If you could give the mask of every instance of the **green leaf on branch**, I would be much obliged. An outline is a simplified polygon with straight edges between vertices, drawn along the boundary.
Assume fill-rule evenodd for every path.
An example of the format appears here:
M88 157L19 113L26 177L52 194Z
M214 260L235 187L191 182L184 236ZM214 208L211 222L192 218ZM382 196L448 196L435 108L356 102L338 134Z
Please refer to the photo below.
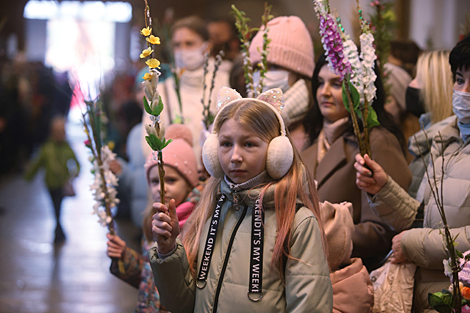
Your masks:
M157 136L156 136L153 134L149 134L149 135L145 137L147 142L153 151L160 151L162 150L172 142L172 140L171 139L167 141L166 141L164 137L161 141Z
M342 85L342 95L343 103L347 111L350 112L348 102L349 104L348 96L345 83L348 83L349 89L351 93L351 98L353 102L353 106L354 110L358 116L360 101L360 96L357 90L351 82L347 81L347 79L344 79Z
M167 141L166 142L165 138L163 138L163 145L162 149L168 146L173 140L171 139Z
M153 109L152 115L156 116L160 115L163 110L163 108L164 106L160 95L159 98L158 104L154 110Z
M159 96L159 100L157 106L152 109L149 104L146 97L144 96L143 98L145 111L149 114L152 115L156 116L160 115L163 110L164 106L162 101L161 96Z
M152 114L152 111L145 96L144 95L143 99L145 111L149 114Z
M372 127L380 125L380 124L378 120L377 115L373 107L369 105L368 110L367 123L369 131Z

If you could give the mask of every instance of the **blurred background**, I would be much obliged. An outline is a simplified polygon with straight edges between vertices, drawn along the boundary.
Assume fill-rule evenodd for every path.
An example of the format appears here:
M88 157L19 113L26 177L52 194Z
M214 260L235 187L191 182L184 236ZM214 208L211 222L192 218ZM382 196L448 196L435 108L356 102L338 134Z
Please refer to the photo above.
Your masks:
M97 224L97 216L91 215L93 202L89 186L92 180L88 152L83 144L85 137L81 123L84 101L101 97L108 117L108 139L114 143L114 152L127 162L126 139L131 129L141 121L142 107L136 103L136 77L145 65L138 57L146 43L139 32L144 25L144 0L114 1L98 1L0 0L0 294L0 312L133 312L137 297L137 290L112 276L108 270L110 261L106 254L106 229ZM451 49L462 36L470 32L470 0L385 0L381 3L391 3L393 15L393 39L406 45L402 47L416 58L420 50ZM51 120L57 114L67 116L67 137L83 168L75 183L76 196L64 199L62 218L68 241L59 246L53 244L54 216L43 174L28 183L22 177L28 163L48 137ZM265 1L257 0L148 0L156 29L167 32L173 21L195 14L209 22L224 21L233 26L234 19L230 14L232 3L248 15L254 28L260 25ZM323 52L318 32L318 23L311 0L270 0L273 16L297 15L305 22L313 39L316 58ZM133 220L125 199L121 199L123 203L115 214L119 235L132 247L138 251L142 234L139 221ZM331 7L336 8L344 26L355 39L360 35L355 0L330 0ZM359 0L366 19L376 12L371 0ZM163 43L157 52L162 63L168 62L164 34L156 31L155 35L162 37ZM223 46L233 41L233 34L220 42L212 38L214 46Z

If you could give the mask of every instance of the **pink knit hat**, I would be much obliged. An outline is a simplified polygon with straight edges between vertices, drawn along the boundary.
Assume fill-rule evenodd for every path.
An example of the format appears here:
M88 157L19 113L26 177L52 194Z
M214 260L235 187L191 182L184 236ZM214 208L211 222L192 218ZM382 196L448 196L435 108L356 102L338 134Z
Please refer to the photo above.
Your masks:
M272 40L269 44L269 52L267 56L267 61L272 64L283 67L294 72L299 73L308 77L312 76L314 68L314 55L312 39L305 25L299 17L295 16L282 16L273 19L266 25L269 27L268 38ZM263 39L263 27L255 36L251 43L249 52L252 64L254 64L261 61L261 56L258 50L262 51Z
M189 127L183 124L178 124L177 123L169 125L165 131L165 137L167 140L170 139L184 139L192 148L193 144L193 137L192 132L189 128Z
M164 164L173 167L180 175L186 179L189 184L193 187L197 185L199 180L198 178L196 157L192 148L192 136L191 132L187 126L179 124L172 124L167 128L165 136L167 140L172 139L174 140L166 147L162 150ZM148 157L145 165L146 177L149 182L149 173L151 168L158 164L157 154L154 150Z

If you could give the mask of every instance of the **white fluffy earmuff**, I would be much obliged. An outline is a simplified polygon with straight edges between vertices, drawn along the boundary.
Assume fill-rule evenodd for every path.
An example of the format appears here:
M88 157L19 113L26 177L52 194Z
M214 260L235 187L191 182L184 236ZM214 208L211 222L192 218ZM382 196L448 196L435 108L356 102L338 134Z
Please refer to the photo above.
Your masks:
M212 133L208 137L205 142L203 146L202 153L202 157L204 165L208 173L213 177L218 178L224 178L224 173L221 166L219 161L218 154L219 139L217 134Z
M289 140L286 135L286 131L284 122L279 112L276 108L283 108L282 91L279 89L272 89L263 93L256 99L248 98L246 100L259 102L269 107L276 115L280 124L280 136L273 138L269 144L267 152L266 167L267 173L274 179L279 179L286 175L292 165L294 156L293 148ZM218 153L219 142L218 135L214 129L212 133L205 141L202 152L202 156L204 165L209 174L216 178L224 178L224 173L219 162ZM226 87L222 87L218 96L218 103L221 107L214 121L215 126L219 114L237 100L243 99L235 90Z

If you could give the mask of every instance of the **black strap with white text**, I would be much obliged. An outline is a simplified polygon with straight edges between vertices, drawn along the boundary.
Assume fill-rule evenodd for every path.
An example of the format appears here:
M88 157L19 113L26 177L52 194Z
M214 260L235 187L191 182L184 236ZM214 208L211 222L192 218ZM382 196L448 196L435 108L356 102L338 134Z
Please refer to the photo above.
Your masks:
M262 290L263 257L264 228L264 211L260 203L259 197L256 201L255 207L252 213L252 222L251 245L250 268L250 277L248 297L252 301L256 302L260 301L263 295Z
M201 289L205 287L207 278L208 271L210 266L212 256L219 224L220 215L222 206L226 199L226 195L222 194L219 199L213 214L209 228L208 237L207 235L204 251L198 277L196 282L196 286Z
M252 301L256 302L260 301L263 295L262 290L263 257L264 235L264 212L260 203L260 199L258 198L252 213L251 251L250 258L250 271L248 298ZM211 220L200 267L196 283L197 288L201 289L205 288L213 252L218 229L222 206L226 199L226 196L222 194L218 201Z

